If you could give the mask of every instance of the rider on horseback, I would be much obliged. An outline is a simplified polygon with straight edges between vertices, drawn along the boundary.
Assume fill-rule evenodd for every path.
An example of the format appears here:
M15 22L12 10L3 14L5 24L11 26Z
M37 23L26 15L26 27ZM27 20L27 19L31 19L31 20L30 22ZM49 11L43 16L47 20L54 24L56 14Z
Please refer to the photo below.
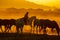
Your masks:
M24 18L24 22L26 26L27 25L28 17L28 11L23 18Z

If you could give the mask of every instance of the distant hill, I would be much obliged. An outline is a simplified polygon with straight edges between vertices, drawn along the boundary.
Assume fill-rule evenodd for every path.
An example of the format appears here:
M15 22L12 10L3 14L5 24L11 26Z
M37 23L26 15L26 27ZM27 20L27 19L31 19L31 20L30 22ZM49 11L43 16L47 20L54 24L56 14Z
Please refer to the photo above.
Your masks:
M50 7L42 5L39 5L32 2L25 1L25 0L14 1L8 0L10 1L5 0L4 2L2 1L0 5L0 8L4 7L7 8L13 7L18 8L30 8L34 9L35 8L40 8L45 9L48 8L46 9L50 8ZM2 4L2 5L1 6L1 4Z
M15 8L11 7L13 8L0 9L0 14L4 14L7 15L5 14L10 15L8 14L15 15L23 15L27 12L29 12L29 15L36 15L47 16L52 16L50 15L54 16L60 16L60 9L54 9L54 10L53 12L50 8L48 11L44 11L46 10L40 8L36 9L31 9L33 8L27 9L22 8L20 9ZM48 14L49 14L49 15L48 15Z

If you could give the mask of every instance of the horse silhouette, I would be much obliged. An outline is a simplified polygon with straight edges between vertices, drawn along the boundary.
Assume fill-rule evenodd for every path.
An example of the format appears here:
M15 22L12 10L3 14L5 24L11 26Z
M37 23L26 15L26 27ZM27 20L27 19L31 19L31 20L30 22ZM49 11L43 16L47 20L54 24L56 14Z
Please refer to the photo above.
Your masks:
M26 12L26 13L23 18L24 18L25 25L27 25L27 22L29 17L28 16L28 12Z
M21 19L17 19L16 22L16 29L18 34L19 32L19 27L21 30L21 34L22 32L23 26L25 25L24 18L19 18Z
M2 23L3 21L3 26L5 26L5 33L9 27L10 23L8 19L3 19Z
M60 30L58 25L57 22L55 21L54 20L52 21L52 25L51 26L52 26L52 28L51 31L53 32L54 27L56 30L58 35L59 35L59 30ZM53 26L52 25L53 25ZM50 28L50 27L49 27Z
M56 21L52 20L54 21L52 21L48 19L35 19L34 22L34 28L35 26L39 27L39 31L41 31L43 29L44 29L44 33L46 33L46 29L47 27L52 29L50 30L53 31L54 27L56 29L58 36L59 34L59 30L60 30L58 25ZM42 29L40 29L40 28L41 28Z
M40 22L41 29L42 29L46 30L47 26L49 29L50 27L53 32L54 27L56 29L58 36L59 34L59 30L60 30L58 25L56 21L53 20L53 21L47 19L43 20L45 19L40 19L39 23Z
M2 18L1 20L0 18L0 27L2 32L3 32L2 28L3 22Z
M10 27L14 25L16 26L16 20L14 19L10 19L9 21L9 25Z
M17 34L19 31L19 27L21 30L21 34L22 32L23 26L26 25L27 25L28 17L28 11L24 16L23 18L20 18L16 20L16 26Z
M34 27L37 26L38 28L39 24L39 19L35 19L34 22Z
M27 25L30 25L31 29L32 32L33 22L36 18L36 16L31 16L33 17L28 18L28 22Z
M5 26L5 32L8 30L9 33L9 30L11 30L12 25L16 25L16 20L15 19L0 19L0 28L2 25ZM8 30L8 29L10 29ZM2 30L2 29L1 30Z
M16 27L16 20L14 19L10 19L8 22L7 30L8 28L9 30L7 31L11 30L11 28L14 24Z
M36 26L36 31L38 34L38 28L37 30L38 27L41 28L39 27L40 25L39 19L35 19L33 24L34 26L35 28Z

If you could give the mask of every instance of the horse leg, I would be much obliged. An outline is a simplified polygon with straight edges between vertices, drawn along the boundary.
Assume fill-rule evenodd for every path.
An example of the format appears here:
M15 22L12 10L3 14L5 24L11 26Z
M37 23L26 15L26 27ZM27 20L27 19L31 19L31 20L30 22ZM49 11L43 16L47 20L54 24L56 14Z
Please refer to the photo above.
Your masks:
M36 28L36 32L38 35L38 24Z
M7 27L5 24L5 31L3 32L6 32L8 28Z
M9 25L7 25L7 27L6 31L9 32ZM7 29L8 29L8 30L7 31Z
M36 29L36 33L38 34L38 26Z
M6 31L9 32L11 28L11 25L7 25L7 27ZM8 30L7 31L7 29L8 29Z
M21 34L22 32L22 27L21 29Z
M44 26L44 30L43 31L45 35L46 33L46 26Z
M33 30L31 29L33 34L34 33L34 28L35 28L35 26L33 26ZM32 27L31 27L32 28Z
M21 33L23 33L23 26L25 25L21 25Z
M39 25L39 27L39 33L41 30Z
M35 29L34 29L36 25L37 24L34 24L33 29L33 34L34 32Z
M43 28L43 26L39 26L39 31L40 33ZM40 27L41 27L41 28L40 29Z
M54 32L53 29L55 28L52 28L51 31Z
M19 33L19 27L16 27L17 33Z
M32 26L30 31L31 33L32 31Z
M31 28L30 32L32 32L32 24L31 26L30 24Z
M59 30L60 30L58 26L56 29L58 36L59 34Z
M3 32L2 27L1 25L0 27L2 32Z
M11 29L12 25L9 25L9 29L11 32Z

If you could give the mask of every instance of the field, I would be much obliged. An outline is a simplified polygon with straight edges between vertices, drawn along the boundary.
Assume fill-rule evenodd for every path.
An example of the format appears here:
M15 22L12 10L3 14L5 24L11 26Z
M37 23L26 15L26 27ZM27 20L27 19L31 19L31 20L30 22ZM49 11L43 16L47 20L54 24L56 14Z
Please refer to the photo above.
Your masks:
M60 36L54 35L41 34L39 35L40 34L36 34L24 33L19 33L21 34L15 33L0 33L0 40L60 40Z

